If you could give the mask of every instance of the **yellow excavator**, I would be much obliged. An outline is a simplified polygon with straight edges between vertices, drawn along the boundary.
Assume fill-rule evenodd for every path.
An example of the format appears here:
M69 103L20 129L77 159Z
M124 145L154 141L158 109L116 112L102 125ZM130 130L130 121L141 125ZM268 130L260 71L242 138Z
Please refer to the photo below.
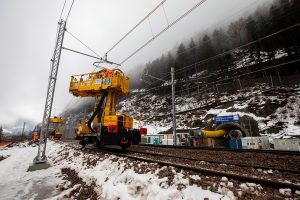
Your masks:
M141 131L144 135L146 130L142 127L142 131L133 128L133 118L124 114L116 114L116 97L124 96L128 94L129 86L129 78L119 69L111 69L103 68L101 71L71 76L71 80L69 90L70 93L78 97L95 97L94 111L91 117L87 120L81 119L76 130L77 135L76 139L80 140L80 143L83 147L88 144L96 144L97 147L108 145L116 145L120 146L124 149L128 148L131 144L139 144L141 140Z

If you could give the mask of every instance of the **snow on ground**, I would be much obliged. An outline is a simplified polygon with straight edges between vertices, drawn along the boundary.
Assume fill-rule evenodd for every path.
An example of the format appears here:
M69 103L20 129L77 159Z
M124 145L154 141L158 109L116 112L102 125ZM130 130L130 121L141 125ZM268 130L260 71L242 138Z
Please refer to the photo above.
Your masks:
M196 199L230 199L233 193L228 190L221 190L217 192L212 192L197 185L189 183L189 179L180 172L172 171L174 174L172 181L161 172L168 169L166 166L161 168L154 164L138 162L133 163L125 158L120 158L112 155L104 154L100 157L93 154L74 149L68 145L49 141L47 148L48 159L51 165L48 169L30 172L26 172L37 152L37 147L28 146L24 147L13 147L0 150L0 155L8 157L0 162L0 199L57 199L74 198L74 193L82 191L79 189L86 184L90 185L95 184L94 189L98 194L100 199L118 199L122 200L139 199L175 199L187 199L191 200ZM79 185L66 181L62 175L62 171L67 168L76 171L78 175L85 182ZM193 180L202 180L198 175L193 175Z
M46 199L58 195L59 191L56 190L56 185L62 182L61 178L55 177L60 173L60 169L56 167L52 167L46 170L43 170L31 172L27 172L28 167L32 162L37 153L37 147L27 146L29 147L17 147L7 148L0 150L0 155L9 156L0 162L0 175L1 179L0 184L0 199Z
M81 178L82 178L87 182L95 182L97 186L101 188L101 197L104 199L119 199L123 200L138 199L147 199L151 200L162 199L203 199L206 197L210 199L230 199L223 195L206 190L203 189L194 185L189 186L188 181L178 174L174 179L174 183L169 186L167 177L161 178L158 175L159 171L161 170L157 169L153 172L149 171L145 173L137 173L134 169L133 163L129 163L127 159L123 158L117 158L116 156L108 155L103 156L103 158L98 159L94 165L87 165L85 161L88 155L85 155L81 152L63 145L52 143L50 147L50 154L58 155L53 158L57 165L61 165L69 167L76 170ZM59 149L60 148L69 153L66 159L63 153L58 156ZM180 190L177 189L177 184L185 184L187 188ZM143 164L146 166L149 164L145 163ZM71 161L65 162L71 159Z

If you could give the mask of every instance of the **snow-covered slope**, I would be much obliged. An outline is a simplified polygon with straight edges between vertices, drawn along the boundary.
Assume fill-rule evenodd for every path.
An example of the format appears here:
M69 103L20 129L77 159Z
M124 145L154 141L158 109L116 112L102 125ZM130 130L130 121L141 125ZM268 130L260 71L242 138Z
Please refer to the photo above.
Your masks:
M215 115L237 114L241 116L241 121L247 130L251 127L252 135L261 134L273 134L273 136L300 135L300 87L296 85L292 88L278 87L274 88L264 85L259 86L246 89L234 94L230 94L226 93L218 94L211 93L203 95L196 95L192 97L181 96L176 98L177 125L179 129L194 128L198 127L203 128L209 126L211 118ZM149 127L152 131L153 127L165 127L165 129L171 128L172 124L171 107L171 96L147 94L143 95L134 95L120 102L118 107L120 112L128 114L132 116L136 119L141 119L144 126Z

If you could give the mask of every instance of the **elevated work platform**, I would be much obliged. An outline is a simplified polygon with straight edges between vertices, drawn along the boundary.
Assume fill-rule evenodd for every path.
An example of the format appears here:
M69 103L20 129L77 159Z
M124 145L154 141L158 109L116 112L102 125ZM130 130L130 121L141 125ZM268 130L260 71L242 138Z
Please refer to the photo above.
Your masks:
M124 75L122 71L121 71L117 69L110 70L106 69L98 72L89 73L85 74L77 75L72 75L69 90L70 94L71 92L74 96L87 97L94 97L101 94L103 90L114 90L118 96L123 96L128 94L129 80L129 78Z

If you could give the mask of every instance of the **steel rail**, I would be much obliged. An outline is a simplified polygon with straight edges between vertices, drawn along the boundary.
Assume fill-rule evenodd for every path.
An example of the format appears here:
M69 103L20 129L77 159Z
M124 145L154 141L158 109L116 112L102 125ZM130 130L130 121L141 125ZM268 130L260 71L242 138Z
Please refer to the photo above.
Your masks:
M276 181L264 178L260 178L252 176L241 175L222 171L218 171L214 170L191 166L182 164L178 164L165 161L156 160L148 158L125 154L126 153L120 153L120 149L110 149L90 148L86 148L89 150L107 153L121 157L125 157L145 162L157 163L158 165L165 166L170 166L185 170L197 172L204 174L222 177L225 176L225 177L234 179L243 182L252 182L265 186L272 188L280 189L281 188L289 188L293 190L293 191L300 190L300 185L288 182L284 182ZM111 151L108 150L113 150Z
M142 151L130 150L130 149L125 151L135 153L145 154L153 156L162 156L180 159L184 159L188 160L201 162L202 161L209 163L224 164L229 165L233 165L241 167L256 168L261 169L270 170L270 169L275 171L286 172L291 173L300 174L300 170L288 169L272 167L258 165L244 164L231 162L225 161L218 161L210 159L200 159L183 156L179 156L167 154L158 153Z
M142 146L147 146L157 148L155 147L168 148L174 148L183 149L200 150L219 151L229 151L241 153L245 152L254 153L261 153L276 154L287 155L291 155L300 156L300 151L296 151L280 150L269 150L251 149L234 149L224 148L204 147L200 147L182 146L162 145L143 144L142 144L138 144Z

